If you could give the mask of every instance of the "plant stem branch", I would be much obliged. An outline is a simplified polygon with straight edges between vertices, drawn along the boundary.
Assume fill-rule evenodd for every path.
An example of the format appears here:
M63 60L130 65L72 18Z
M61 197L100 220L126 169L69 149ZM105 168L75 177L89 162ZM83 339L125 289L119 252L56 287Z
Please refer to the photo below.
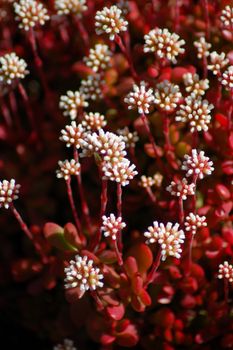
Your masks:
M161 248L159 248L159 250L155 259L152 266L151 270L148 275L147 278L146 282L145 283L145 288L147 288L149 284L153 283L154 281L156 272L160 264L161 260L161 256L162 256L161 252Z

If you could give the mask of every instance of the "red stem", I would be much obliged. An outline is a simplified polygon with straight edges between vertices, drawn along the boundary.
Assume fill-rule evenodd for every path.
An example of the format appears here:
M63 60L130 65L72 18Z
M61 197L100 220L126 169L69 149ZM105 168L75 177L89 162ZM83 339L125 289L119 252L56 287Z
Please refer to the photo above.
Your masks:
M230 92L230 107L228 111L228 132L230 135L232 125L232 121L233 105L233 89L231 89Z
M118 217L122 217L122 187L120 183L117 183L117 213ZM118 235L118 239L117 239L120 251L122 251L123 247L122 242L122 234L121 230L119 230Z
M5 102L3 97L1 95L0 100L0 104L3 117L7 126L10 127L12 126L12 119L10 113L10 112Z
M34 239L33 235L17 210L12 203L10 207L13 213L21 228L26 235L32 242L36 250L39 254L41 257L43 263L47 263L48 261L47 257L44 254L41 249L41 247Z
M123 265L122 254L122 252L121 254L118 247L118 243L117 240L118 239L114 240L114 245L115 251L117 258L118 263L121 267Z
M203 59L203 78L206 79L208 75L207 62L207 58L204 54Z
M210 37L210 22L209 15L208 4L208 0L203 0L204 11L205 15L206 31L206 36L208 40Z
M145 288L147 288L149 284L153 283L154 281L156 272L160 264L161 260L161 248L159 248L159 250L155 259L152 266L151 270L148 275L147 278L146 282L145 283Z
M156 202L156 198L150 187L146 187L145 189L152 202L155 203Z
M179 223L182 225L184 221L184 213L183 200L181 196L180 196L178 200L179 204Z
M89 36L83 24L81 19L76 16L73 16L74 21L77 28L82 38L83 42L85 46L85 48L86 54L90 45L89 40Z
M194 236L191 232L190 234L190 237L188 239L188 258L187 265L186 276L189 276L190 274L192 263L192 248Z
M132 76L135 81L139 81L139 79L138 75L135 70L132 59L125 46L120 36L118 35L116 35L115 38L115 42L117 43L125 57L128 62L129 66Z
M225 277L224 279L224 298L226 305L228 305L228 301L229 289L228 281Z
M29 121L31 125L31 126L35 131L36 127L34 117L32 112L31 107L30 105L28 96L22 84L20 82L18 85L18 89L21 96L23 100L27 113L28 117L29 117Z
M15 121L17 127L22 133L23 131L22 124L19 117L17 104L15 96L13 91L10 91L9 94L9 101L11 110L13 114L13 118Z
M179 22L180 16L180 0L176 0L175 3L175 17L174 26L174 30L176 33L179 32L180 26L180 20Z
M166 149L170 150L169 149L171 148L171 144L169 134L169 127L170 121L169 117L165 114L163 117L163 131L165 139L165 145Z
M78 176L77 174L77 182L80 196L81 202L82 213L86 222L88 229L91 234L92 230L92 227L90 217L89 208L86 200L82 183L81 170ZM74 159L77 161L75 162L79 162L79 156L76 147L74 147Z
M85 238L82 232L81 227L80 219L79 219L77 211L75 205L73 197L73 195L71 187L71 181L70 177L67 181L66 179L67 191L67 192L71 208L74 219L80 235L81 240L84 241L85 239Z

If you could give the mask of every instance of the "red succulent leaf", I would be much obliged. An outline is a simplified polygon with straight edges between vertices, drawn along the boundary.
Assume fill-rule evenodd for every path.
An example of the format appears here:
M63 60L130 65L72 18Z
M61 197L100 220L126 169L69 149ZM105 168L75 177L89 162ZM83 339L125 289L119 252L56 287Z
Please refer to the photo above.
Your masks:
M118 321L122 319L124 315L125 311L125 308L123 304L121 302L119 305L115 306L110 306L106 308L108 315L114 320Z
M131 347L136 345L138 343L139 337L137 330L135 326L131 324L129 324L126 329L122 332L121 333L117 333L116 337L116 341L118 345L127 347Z
M138 267L137 262L135 258L136 257L130 256L125 260L124 265L125 271L126 271L128 276L131 277L132 277L136 274L138 273Z
M149 268L151 267L153 260L153 255L150 249L146 244L141 243L134 246L129 249L128 254L136 259L138 267L138 270L142 275L146 273Z

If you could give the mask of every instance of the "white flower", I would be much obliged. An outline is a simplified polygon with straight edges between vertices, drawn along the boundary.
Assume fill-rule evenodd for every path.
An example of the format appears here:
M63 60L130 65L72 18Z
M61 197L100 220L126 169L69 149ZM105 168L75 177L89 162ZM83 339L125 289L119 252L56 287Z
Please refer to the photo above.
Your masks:
M84 61L88 67L89 67L95 72L97 72L101 70L105 70L110 67L110 62L112 54L107 45L103 44L96 44L94 48L91 48L88 56L84 57Z
M86 100L86 96L80 92L78 91L72 92L74 91L67 91L67 94L60 97L59 107L64 110L63 113L64 116L70 116L71 119L76 119L76 116L77 118L79 108L83 108L88 106L89 105L87 101Z
M222 23L223 28L230 29L232 29L233 25L233 7L231 7L228 5L222 10L221 14L220 19Z
M1 63L0 70L0 81L6 83L6 84L10 84L15 80L20 79L24 79L25 77L29 72L27 69L27 63L23 60L25 59L19 58L14 52L9 54L5 54L4 56L0 57L0 65Z
M139 86L135 84L133 86L133 91L131 92L125 97L124 102L128 105L128 109L132 109L137 108L139 114L148 114L150 106L154 103L153 89L151 88L147 89L145 83L146 82L141 82Z
M156 85L155 94L155 99L154 101L157 106L162 110L166 111L167 112L172 112L177 106L177 105L182 97L182 95L180 91L179 86L177 85L172 84L170 81L166 80Z
M205 156L204 150L199 152L195 149L192 149L191 154L192 155L185 155L184 158L185 159L182 165L182 170L186 171L186 176L188 177L193 175L197 177L199 179L203 179L205 175L210 175L214 171L213 162L209 160L209 158Z
M200 216L196 214L190 212L188 216L186 216L184 226L185 224L185 230L192 233L193 235L196 234L198 228L205 227L207 226L206 217L204 216Z
M210 63L207 67L208 69L212 71L214 75L218 75L220 74L222 69L229 63L229 59L225 57L227 56L226 55L223 51L221 54L219 54L215 51L210 53Z
M155 53L158 57L163 59L163 58L167 59L173 63L177 62L176 58L179 54L183 54L185 50L181 47L185 44L185 40L180 40L180 36L175 33L170 33L168 29L164 28L164 29L157 28L152 30L149 33L144 36L145 41L144 50L145 53L150 52L155 52Z
M18 199L18 196L20 185L16 183L14 179L9 180L11 181L6 180L0 181L0 208L3 207L7 209L8 209L14 200Z
M105 162L102 168L104 174L104 178L118 183L122 185L123 186L125 186L129 184L129 180L131 180L137 175L137 171L135 170L136 166L134 164L130 164L130 161L125 158L120 161L113 164L109 162Z
M137 141L138 143L139 137L137 131L133 131L131 132L127 126L122 129L118 129L117 131L118 135L122 136L123 140L125 143L126 148L135 148L136 144Z
M82 121L82 125L84 129L89 130L97 130L101 129L106 126L107 122L104 115L101 114L97 112L94 113L90 112L84 114L84 118Z
M68 339L64 339L64 340L63 344L59 344L53 347L53 350L77 350L75 346L74 347L74 343L73 341Z
M185 98L185 104L181 104L179 109L176 114L175 120L178 122L188 122L190 126L190 131L193 132L196 130L199 132L203 130L204 131L208 131L208 128L211 121L211 114L210 116L211 110L215 107L206 100L203 100L199 97L194 97L196 96L192 95Z
M103 219L101 230L102 230L105 237L109 237L113 240L115 240L117 239L117 235L122 229L126 227L126 224L122 221L122 217L118 217L116 218L114 214L110 214L110 216L109 217L105 216L102 217L102 221Z
M101 129L96 133L90 133L86 135L85 139L81 142L82 152L80 155L81 157L90 156L96 153L101 157L103 161L108 162L112 164L117 163L123 159L126 154L125 148L125 144L122 137L115 134L111 132L106 132Z
M65 180L69 180L71 175L79 175L80 173L80 163L76 161L73 159L72 158L69 162L68 160L58 162L59 168L60 169L56 171L57 178L64 178Z
M79 16L77 17L81 17L84 11L85 12L87 9L86 0L55 0L55 9L59 15L64 15L73 14Z
M144 175L142 175L140 179L139 185L144 188L150 188L155 184L155 180L151 177L150 176L148 177Z
M102 280L104 276L100 272L99 268L93 266L93 260L89 260L87 256L82 257L76 254L75 260L71 260L68 267L66 267L64 271L66 276L65 281L65 289L75 288L79 288L82 293L80 297L88 290L94 291L98 288L102 288L103 284Z
M109 8L108 7L104 7L101 11L97 11L95 18L96 33L99 34L107 33L109 36L110 40L114 40L116 35L121 34L119 33L127 30L128 23L122 16L122 10L116 6L114 5Z
M102 92L105 82L104 80L99 73L94 75L90 75L85 79L81 80L80 92L85 95L85 97L88 101L89 99L94 101L98 100L103 99L103 90Z
M224 72L222 75L221 84L228 90L229 90L233 89L233 66L229 66Z
M200 80L198 74L187 73L183 75L183 79L186 91L192 94L192 98L193 97L204 95L206 90L209 89L209 80L207 79Z
M18 2L14 2L14 9L16 16L16 20L20 22L19 24L19 28L21 28L27 31L31 28L32 28L38 25L44 25L46 21L48 21L50 17L49 16L47 10L42 3L39 2L34 0L19 0Z
M81 123L77 125L75 121L73 121L72 120L71 125L67 125L66 124L65 129L61 130L61 135L60 140L64 142L66 142L66 146L70 148L73 144L78 150L81 146L81 142L84 138L86 133L86 131Z
M226 261L224 261L224 263L219 265L218 279L225 279L232 283L233 281L233 265L230 264Z
M162 258L163 262L169 256L173 256L179 259L181 256L182 249L181 248L181 244L184 243L185 236L183 230L179 230L179 225L177 222L174 226L172 223L168 222L166 226L162 223L159 224L157 221L153 221L153 226L148 227L148 231L145 232L144 235L147 239L146 244L152 244L156 242L160 245L161 249Z
M199 40L195 41L194 44L194 45L197 49L197 56L199 59L203 59L204 57L208 57L210 53L209 54L209 49L210 49L212 45L211 44L206 42L205 37L200 37Z
M170 185L166 188L168 192L172 193L170 194L177 197L181 197L182 200L186 200L188 195L191 196L195 194L195 185L194 183L188 184L187 180L184 178L180 181L172 181Z
M153 177L155 184L155 185L157 188L161 187L161 186L163 179L163 175L158 172L153 176Z

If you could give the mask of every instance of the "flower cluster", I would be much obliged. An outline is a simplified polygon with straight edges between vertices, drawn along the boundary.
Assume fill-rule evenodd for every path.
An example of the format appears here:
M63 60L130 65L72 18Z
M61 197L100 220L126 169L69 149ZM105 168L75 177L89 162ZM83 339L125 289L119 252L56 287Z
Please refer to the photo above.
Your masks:
M128 103L128 109L132 109L137 108L139 114L148 114L150 106L155 102L155 99L153 93L153 89L149 88L148 90L145 83L146 82L141 82L140 85L133 85L133 91L128 94L125 98L124 100L127 105Z
M187 200L187 196L191 196L195 194L195 185L194 183L188 184L188 182L186 178L184 178L180 181L172 181L170 185L167 187L167 191L171 193L171 195L178 197L179 197L183 200Z
M6 180L0 181L0 208L3 207L7 209L8 209L14 200L18 199L18 196L20 185L16 183L14 179L9 180L11 181Z
M1 63L0 72L0 81L6 84L12 84L12 82L18 79L24 79L25 77L29 72L27 69L27 64L24 60L24 59L20 58L13 52L14 53L7 54L1 57L0 58L0 65Z
M226 71L224 71L222 75L221 84L228 90L229 90L233 89L233 66L229 66Z
M224 263L219 265L218 278L221 279L225 279L232 283L233 281L233 265L230 264L226 261L224 261Z
M97 72L101 70L106 70L110 65L111 56L112 54L107 45L102 44L98 44L96 45L95 45L94 49L90 49L89 55L86 57L84 57L84 61L88 67L89 67L95 72Z
M195 149L192 149L191 154L192 155L186 155L184 156L185 160L183 162L182 166L182 170L186 171L186 175L187 177L192 176L196 177L200 179L203 179L205 175L210 175L214 171L213 162L209 160L209 158L205 156L204 150L199 152Z
M58 14L60 15L64 15L73 14L78 16L81 17L84 11L85 12L87 9L86 0L55 0L55 8Z
M117 239L117 235L122 229L126 227L126 224L122 221L122 217L118 217L116 218L114 214L110 214L110 216L109 217L105 216L103 216L102 221L103 219L101 230L102 230L105 237L109 237L113 240L115 240Z
M104 7L101 11L97 11L95 18L96 33L99 34L107 33L109 36L110 40L114 40L116 35L127 30L128 23L122 16L122 10L116 6L114 5L109 8L108 7Z
M195 41L194 44L194 45L197 49L197 57L200 59L202 59L209 56L210 54L209 49L211 48L211 44L207 42L206 43L205 37L200 37L199 40Z
M185 73L187 74L183 75L183 79L186 91L195 97L204 95L207 89L208 90L209 88L209 80L207 79L200 80L198 74Z
M68 160L58 162L59 168L59 170L57 170L57 178L64 178L65 180L69 180L71 175L79 175L80 171L80 164L73 159L72 158L69 162Z
M55 346L54 346L53 350L77 350L75 346L74 347L74 342L72 340L68 339L64 339L64 340L63 344L59 344Z
M16 16L16 20L19 21L19 28L21 28L25 30L25 31L29 31L29 29L34 27L38 25L43 25L48 21L50 17L49 17L47 9L45 8L43 4L35 0L19 0L19 2L14 2L14 9Z
M65 268L65 289L74 288L79 288L81 292L85 293L85 292L89 290L93 291L99 288L103 288L103 283L101 280L105 277L100 273L100 269L93 265L93 260L89 260L87 256L82 257L78 255L76 255L74 260L71 260L68 267Z
M178 34L169 32L168 28L160 29L162 28L157 28L150 31L149 33L145 35L144 40L145 40L144 51L145 53L150 52L154 52L158 57L162 59L167 59L173 63L177 63L177 59L176 59L179 54L183 54L185 50L182 46L186 43L184 40L180 38Z
M179 224L176 223L175 225L169 222L165 225L162 223L159 224L156 220L152 226L148 227L148 231L145 232L144 235L147 239L147 244L152 244L157 242L160 245L161 249L162 260L167 260L165 259L169 256L177 257L175 258L180 259L182 250L180 245L184 243L185 236L183 230L179 230Z
M74 91L74 92L69 90L66 95L61 95L60 100L59 106L63 111L64 109L63 114L65 116L69 116L72 120L76 119L78 114L78 110L81 108L87 107L88 103L85 98L85 95L78 91Z
M200 216L196 214L190 212L188 216L186 216L184 226L185 224L185 230L192 233L193 235L196 234L198 228L204 227L207 226L206 217L204 216Z
M175 85L166 80L156 85L154 102L160 109L165 111L166 112L172 112L177 106L182 97L180 90L178 85Z

